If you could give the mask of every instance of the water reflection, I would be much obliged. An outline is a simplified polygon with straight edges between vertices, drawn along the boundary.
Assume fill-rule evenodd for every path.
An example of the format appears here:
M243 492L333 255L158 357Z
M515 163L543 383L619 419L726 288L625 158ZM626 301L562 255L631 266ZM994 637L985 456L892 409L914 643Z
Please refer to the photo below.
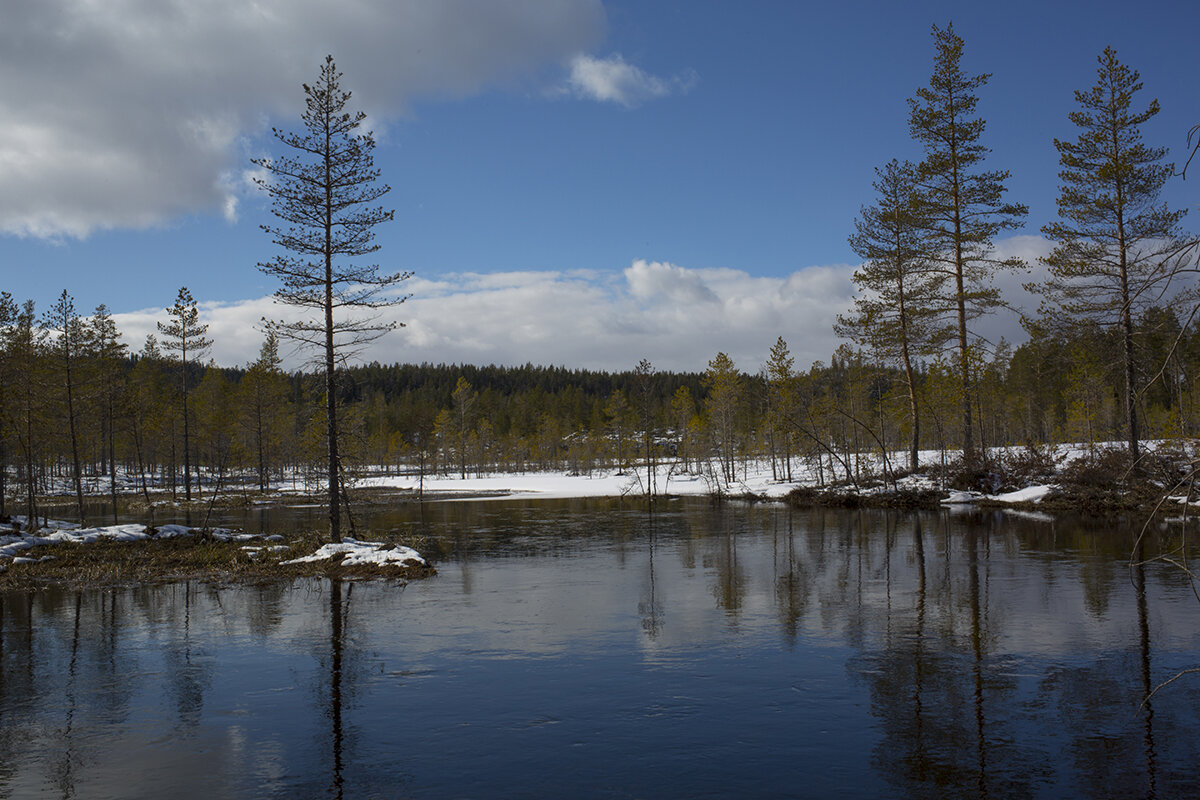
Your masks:
M342 580L333 578L330 582L330 672L329 695L329 714L331 725L331 735L333 790L337 798L342 799L344 786L343 767L343 748L342 707L343 703L342 688L342 662L344 646L344 624L342 602Z
M993 513L907 515L676 502L659 511L594 500L533 503L440 503L417 509L373 509L360 523L376 531L422 537L440 557L438 577L414 584L322 582L231 587L189 584L79 592L57 591L0 595L0 795L27 797L159 796L169 792L242 796L651 795L733 794L940 797L1079 796L1176 797L1200 790L1193 766L1200 754L1200 682L1181 680L1143 704L1153 686L1200 661L1197 605L1185 578L1155 562L1129 558L1131 532L1080 519L1014 519Z
M657 590L655 580L655 549L656 545L655 528L655 515L649 510L646 519L646 537L648 553L647 580L638 607L638 611L642 618L642 630L649 639L655 640L661 632L665 610L665 603L661 595Z

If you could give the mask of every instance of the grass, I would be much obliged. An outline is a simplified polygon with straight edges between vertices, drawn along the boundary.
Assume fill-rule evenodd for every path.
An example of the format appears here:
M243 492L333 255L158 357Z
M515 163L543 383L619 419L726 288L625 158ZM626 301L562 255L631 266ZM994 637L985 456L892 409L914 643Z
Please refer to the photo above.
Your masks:
M67 543L37 547L23 554L33 557L54 556L49 560L23 564L10 564L0 575L0 590L32 590L54 586L85 588L195 580L231 583L255 583L313 577L417 579L435 574L436 570L429 566L380 567L374 566L346 568L332 560L285 565L279 562L311 553L322 543L315 533L288 541L289 550L276 553L264 550L256 554L243 550L243 546L270 546L271 542L219 542L197 536L127 542L105 541L88 544Z

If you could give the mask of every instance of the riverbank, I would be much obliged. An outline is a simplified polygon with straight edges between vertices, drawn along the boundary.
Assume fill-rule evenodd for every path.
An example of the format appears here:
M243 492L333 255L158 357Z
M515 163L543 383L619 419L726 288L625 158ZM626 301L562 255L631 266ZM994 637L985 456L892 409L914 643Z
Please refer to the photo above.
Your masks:
M157 528L134 524L82 528L54 520L35 532L0 535L0 590L34 590L51 586L79 587L104 587L195 580L217 583L252 583L290 580L303 577L384 578L403 581L431 576L437 571L415 550L395 542L345 539L340 544L328 544L312 533L286 539L279 534L265 536L240 533L221 528L205 530L178 525L164 525Z
M324 499L316 487L283 483L264 493L241 489L184 503L165 494L122 496L121 517L144 520L146 524L82 529L67 523L42 521L32 532L17 524L9 535L0 534L0 589L60 584L93 586L190 579L250 582L312 576L421 578L434 570L415 550L410 564L394 555L404 545L395 541L349 542L363 551L335 550L310 560L325 544L315 532L285 542L278 536L257 537L207 526L211 513L232 508L321 506ZM719 481L704 464L685 472L675 462L659 465L653 480L655 497L700 497L780 502L799 508L819 507L917 509L985 507L1044 512L1178 514L1192 505L1187 497L1178 497L1181 478L1193 463L1189 452L1160 448L1132 465L1119 448L1100 450L1065 445L1054 448L997 449L971 464L925 452L921 470L884 478L864 459L858 477L829 483L830 469L814 474L797 463L790 482L767 462L740 463L734 482ZM624 497L643 503L650 486L644 471L625 469L581 473L553 472L459 476L372 475L358 479L351 488L351 508L425 502L482 501L517 497L544 498ZM63 515L69 502L60 496L41 506ZM155 525L156 518L177 519L182 516L198 526ZM112 519L112 506L90 517Z
M885 480L879 475L855 481L844 480L825 486L801 485L786 494L785 500L794 507L932 508L973 506L1054 512L1115 513L1175 513L1200 502L1188 492L1197 462L1195 450L1149 443L1146 452L1134 462L1120 446L1087 449L1071 446L996 449L965 462L960 456L935 463L923 462L920 471L904 472Z

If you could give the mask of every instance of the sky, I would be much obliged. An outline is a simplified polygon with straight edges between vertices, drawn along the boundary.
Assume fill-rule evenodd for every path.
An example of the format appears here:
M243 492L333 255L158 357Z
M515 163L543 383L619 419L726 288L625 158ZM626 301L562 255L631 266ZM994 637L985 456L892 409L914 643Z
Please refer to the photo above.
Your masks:
M406 301L389 313L404 325L358 356L382 362L543 364L622 371L647 358L659 369L698 371L720 350L746 371L757 371L780 335L802 368L829 357L839 343L831 325L852 304L857 259L846 242L861 206L873 203L873 169L893 158L921 158L907 131L908 99L928 80L933 58L932 25L952 24L965 43L963 70L993 75L978 94L990 169L1009 169L1008 198L1030 206L1025 229L996 243L999 251L1035 260L1048 249L1038 230L1054 218L1059 182L1054 138L1073 139L1073 92L1095 84L1096 57L1107 45L1142 75L1142 103L1158 97L1163 111L1143 127L1144 139L1183 160L1189 129L1200 120L1195 41L1200 11L1194 2L827 3L789 2L502 0L0 0L0 287L44 310L66 289L85 314L105 303L135 352L185 285L200 304L218 365L235 366L254 360L262 340L261 319L287 316L270 299L278 284L255 267L279 253L259 225L272 223L269 200L255 187L253 158L283 154L270 129L299 130L304 82L313 82L329 53L377 139L375 158L396 220L376 229L381 271L410 271ZM1184 227L1200 231L1200 169L1195 178L1170 182L1162 198L1175 207L1194 209ZM982 335L1020 340L1020 328L1010 314L983 321ZM1030 274L996 278L1015 303L1037 305L1018 289ZM302 366L307 355L286 351L289 366Z

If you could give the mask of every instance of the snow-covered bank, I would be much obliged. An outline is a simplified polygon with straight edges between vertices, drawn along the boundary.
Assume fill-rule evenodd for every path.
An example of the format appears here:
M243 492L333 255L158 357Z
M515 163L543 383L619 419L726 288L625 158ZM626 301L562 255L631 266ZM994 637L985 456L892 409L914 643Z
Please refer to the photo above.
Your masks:
M46 520L41 527L30 533L15 532L7 534L0 534L0 558L9 558L18 564L37 560L21 554L35 547L58 544L89 544L101 541L142 541L156 538L163 539L196 536L206 533L213 540L225 542L241 542L259 539L266 541L281 541L283 536L236 533L228 529L218 528L206 531L181 525L171 524L150 528L141 524L125 524L83 528L74 523L57 520ZM25 517L13 516L12 520L24 526L27 521Z
M424 491L427 496L477 496L482 498L518 495L545 498L571 498L636 496L645 494L646 472L598 470L586 475L572 474L562 471L458 477L441 475L424 477ZM797 484L773 480L769 466L751 464L744 471L739 468L739 479L729 486L720 487L725 494L753 494L760 497L781 499ZM657 470L656 495L705 496L714 493L717 484L708 475L673 473L669 466ZM421 484L415 476L373 476L357 482L359 487L388 488L416 492Z
M50 545L85 545L103 541L120 542L137 542L151 540L172 540L204 536L210 541L229 543L256 543L243 545L240 549L251 559L260 560L269 555L279 556L290 549L281 535L248 534L220 528L206 530L175 524L166 524L153 528L138 524L128 524L82 528L75 524L57 520L47 520L42 527L27 533L17 531L0 535L0 572L6 571L10 565L38 563L54 559L51 555L33 556L33 549ZM379 542L365 542L346 538L342 543L321 545L313 554L279 562L283 566L323 561L335 562L342 568L367 567L428 568L428 562L413 548ZM26 519L17 517L13 520L24 525Z
M536 498L635 497L645 494L645 472L640 474L597 471L591 475L577 475L551 471L547 472L460 477L426 476L424 490L427 499L449 498L500 499L516 496ZM794 481L782 481L772 477L769 466L750 465L735 483L720 488L724 495L753 495L758 498L781 501L796 487L814 487L817 481L803 470L793 470ZM1053 485L1043 484L1008 493L950 492L945 503L974 503L983 500L1004 504L1037 503L1053 491ZM714 494L716 483L709 476L670 474L665 469L659 472L656 491L658 495L707 496ZM410 476L378 476L359 481L359 487L382 488L416 492L419 483ZM936 491L937 482L925 474L917 474L898 479L894 488L901 492ZM852 493L865 498L893 492L893 485L875 481L876 485L859 488Z
M554 498L644 496L647 475L643 468L622 470L599 469L587 474L573 474L562 471L522 473L491 473L460 478L456 475L426 475L423 490L431 497L500 497L518 495ZM793 459L790 482L780 479L781 465L773 474L769 459L737 464L737 479L729 485L717 481L709 465L702 466L700 472L682 472L677 464L663 463L656 470L656 495L709 496L719 488L724 495L751 494L761 498L781 500L795 488L815 488L827 484L832 473L841 479L846 468L841 462L831 466L827 457L820 473L810 459ZM1109 443L1090 448L1084 444L1067 443L1045 447L1041 452L1060 469L1094 452L1123 448L1122 443ZM1045 482L1010 493L974 493L975 501L982 499L1002 504L1037 503L1052 493L1053 487ZM415 475L374 475L357 481L359 487L386 488L417 492L420 482ZM898 479L894 488L905 493L939 490L939 483L927 474L915 474ZM932 471L959 455L952 451L924 450L917 454L923 469ZM844 457L867 473L881 474L883 465L878 453L863 453ZM998 462L1028 452L1024 447L988 448L988 456ZM892 490L877 480L874 485L852 489L855 494L865 497ZM907 453L889 452L889 469L902 472L907 466ZM1145 441L1146 452L1182 443L1171 441ZM288 491L284 484L278 489Z

